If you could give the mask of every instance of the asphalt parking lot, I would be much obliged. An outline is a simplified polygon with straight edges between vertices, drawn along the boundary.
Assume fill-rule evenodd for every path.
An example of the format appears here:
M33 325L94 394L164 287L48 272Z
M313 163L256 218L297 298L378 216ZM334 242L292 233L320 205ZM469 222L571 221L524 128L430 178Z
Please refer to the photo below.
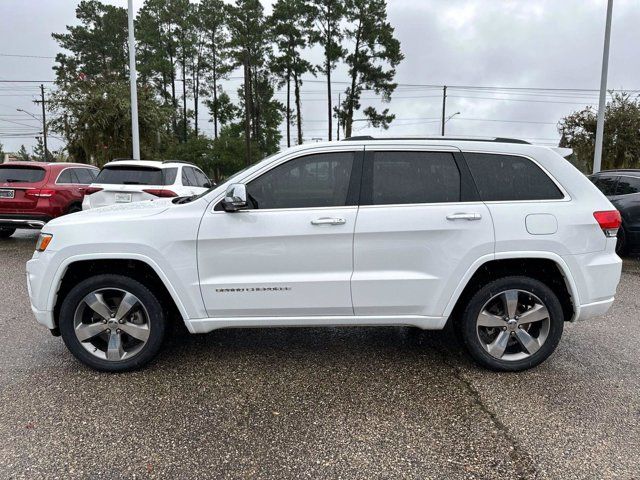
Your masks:
M520 374L495 374L471 365L448 333L395 328L227 330L199 336L184 334L169 339L159 359L144 371L118 375L100 374L83 367L68 353L61 341L36 324L30 311L24 278L24 263L31 255L37 234L28 231L0 244L0 478L416 478L640 478L640 260L627 259L617 301L607 316L567 326L558 350L544 365Z

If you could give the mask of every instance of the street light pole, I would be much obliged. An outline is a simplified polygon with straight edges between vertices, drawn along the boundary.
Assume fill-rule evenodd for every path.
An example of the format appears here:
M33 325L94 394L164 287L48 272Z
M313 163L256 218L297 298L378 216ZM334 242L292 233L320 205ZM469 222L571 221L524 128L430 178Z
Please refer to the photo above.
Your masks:
M598 173L601 169L604 127L604 119L606 107L606 94L610 41L611 27L613 0L608 0L606 19L601 79L599 103L597 121L596 140L594 156L593 173Z
M137 76L135 54L134 18L133 5L133 0L128 0L128 32L129 54L129 68L130 86L132 137L133 160L140 160L139 130L138 121L137 86Z

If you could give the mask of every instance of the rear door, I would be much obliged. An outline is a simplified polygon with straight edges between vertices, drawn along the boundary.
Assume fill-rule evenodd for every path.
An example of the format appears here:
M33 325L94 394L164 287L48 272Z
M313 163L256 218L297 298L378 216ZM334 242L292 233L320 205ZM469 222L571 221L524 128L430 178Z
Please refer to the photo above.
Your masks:
M49 172L42 167L36 166L5 164L7 165L0 165L0 212L9 213L16 213L34 210L37 206L39 198L35 195L46 183Z
M494 240L492 221L488 209L478 198L463 160L456 148L416 148L401 147L366 148L361 198L354 238L354 271L351 284L355 315L411 315L440 316L463 276L479 257L493 254Z

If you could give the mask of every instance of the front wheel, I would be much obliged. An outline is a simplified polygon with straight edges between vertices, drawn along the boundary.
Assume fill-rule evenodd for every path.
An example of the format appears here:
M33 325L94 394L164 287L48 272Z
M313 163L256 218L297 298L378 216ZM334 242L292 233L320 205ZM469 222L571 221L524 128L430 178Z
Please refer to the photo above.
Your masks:
M545 284L532 278L520 276L512 276L493 281L481 289L471 298L464 311L461 319L460 332L467 351L476 362L489 369L501 371L520 371L539 365L551 355L557 346L562 335L564 320L561 304L555 293Z
M5 227L0 227L0 239L4 239L8 238L15 233L16 229L15 228Z
M97 370L115 372L132 370L142 367L152 360L161 346L164 335L166 320L162 305L151 291L138 281L126 276L105 274L91 277L81 282L70 291L63 301L60 311L59 326L64 342L73 355L87 365Z

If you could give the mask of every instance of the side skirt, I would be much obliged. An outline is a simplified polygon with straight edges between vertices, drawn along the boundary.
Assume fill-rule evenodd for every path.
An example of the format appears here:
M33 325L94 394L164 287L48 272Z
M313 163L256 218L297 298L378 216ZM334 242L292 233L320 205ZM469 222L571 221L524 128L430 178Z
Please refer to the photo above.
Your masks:
M400 316L318 316L284 317L229 317L194 319L186 320L185 324L191 333L204 333L223 328L255 328L278 327L328 327L351 326L412 326L427 330L443 330L448 317L432 317L408 315Z

